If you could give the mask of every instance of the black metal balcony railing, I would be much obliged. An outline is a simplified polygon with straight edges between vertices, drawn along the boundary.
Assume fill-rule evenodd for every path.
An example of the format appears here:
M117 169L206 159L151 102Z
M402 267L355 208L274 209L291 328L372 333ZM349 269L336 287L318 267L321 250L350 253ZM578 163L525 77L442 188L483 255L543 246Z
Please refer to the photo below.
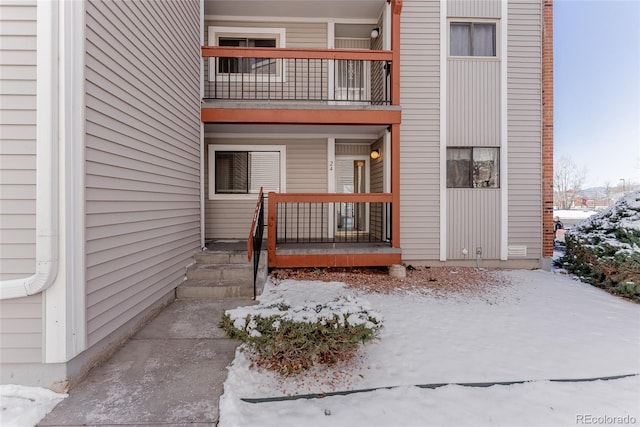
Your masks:
M391 216L390 203L281 203L278 207L276 244L301 243L379 243L383 242L390 243L391 236L390 223Z
M380 51L358 52L350 54L354 59L344 58L349 56L349 51L299 51L291 49L271 49L267 48L239 49L227 49L219 47L206 49L204 92L204 100L261 101L305 101L337 104L390 105L391 62L387 58L390 54Z
M392 204L390 194L373 193L367 194L295 194L269 193L269 239L275 239L274 244L307 243L383 243L391 245Z

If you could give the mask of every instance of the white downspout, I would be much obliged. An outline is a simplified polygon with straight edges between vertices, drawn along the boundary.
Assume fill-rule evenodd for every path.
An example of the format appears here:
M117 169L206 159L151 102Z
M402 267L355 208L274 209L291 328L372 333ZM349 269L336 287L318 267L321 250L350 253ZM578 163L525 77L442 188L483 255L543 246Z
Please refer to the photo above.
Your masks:
M37 77L36 90L37 98L36 105L37 111L36 146L36 271L34 275L25 278L0 281L0 299L19 298L39 293L50 287L58 273L58 107L57 103L58 95L58 33L57 29L58 15L58 2L37 2Z

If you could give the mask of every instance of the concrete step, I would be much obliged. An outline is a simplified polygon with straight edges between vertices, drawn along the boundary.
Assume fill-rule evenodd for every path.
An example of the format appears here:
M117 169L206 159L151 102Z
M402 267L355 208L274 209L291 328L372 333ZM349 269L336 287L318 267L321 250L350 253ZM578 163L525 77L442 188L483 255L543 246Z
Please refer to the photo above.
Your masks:
M195 261L199 264L244 264L248 263L247 251L236 250L232 251L207 251L200 252L195 254Z
M253 295L253 281L248 281L245 283L236 284L224 283L208 280L192 280L185 281L176 288L176 298L208 298L220 300L230 298L251 298Z
M231 284L242 283L253 283L253 268L252 264L237 264L232 263L228 264L193 264L188 268L186 273L187 279L194 280L206 280L221 283Z

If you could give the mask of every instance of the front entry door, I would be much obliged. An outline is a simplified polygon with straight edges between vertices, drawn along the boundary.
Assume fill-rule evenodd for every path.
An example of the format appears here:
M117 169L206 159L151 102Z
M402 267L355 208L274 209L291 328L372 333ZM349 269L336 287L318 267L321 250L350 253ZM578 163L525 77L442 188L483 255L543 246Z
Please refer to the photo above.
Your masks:
M368 157L336 156L336 192L352 194L355 193L364 193L368 192L368 184L369 164ZM368 216L369 212L367 204L361 203L337 203L335 207L336 211L336 232L368 232Z

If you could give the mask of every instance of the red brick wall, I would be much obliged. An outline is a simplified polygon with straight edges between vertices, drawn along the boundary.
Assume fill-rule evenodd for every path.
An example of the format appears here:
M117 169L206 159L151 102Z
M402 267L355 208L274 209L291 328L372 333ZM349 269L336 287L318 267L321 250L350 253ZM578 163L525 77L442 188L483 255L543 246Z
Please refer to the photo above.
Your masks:
M553 253L553 0L543 0L543 24L542 69L543 104L542 161L543 170L542 185L543 210L542 214L543 222L543 245L542 253L543 257L551 257Z

